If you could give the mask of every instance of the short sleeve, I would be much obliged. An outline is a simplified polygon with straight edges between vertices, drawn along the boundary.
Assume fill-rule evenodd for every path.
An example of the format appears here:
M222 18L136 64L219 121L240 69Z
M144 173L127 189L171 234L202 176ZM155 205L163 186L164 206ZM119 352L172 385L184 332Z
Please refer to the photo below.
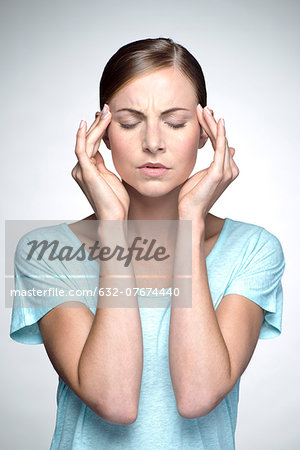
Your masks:
M264 339L272 338L281 335L283 299L282 278L285 267L285 260L281 244L277 237L263 228L255 244L249 244L240 267L236 274L229 283L224 293L224 296L228 294L238 294L246 297L260 306L264 311L264 319L260 331L259 338Z
M41 344L43 342L37 321L53 308L61 303L69 301L77 301L84 302L82 296L71 295L78 292L78 284L70 275L70 271L67 265L58 258L52 260L49 257L49 251L45 252L41 259L39 259L39 254L36 250L28 260L30 235L28 233L21 237L17 245L14 256L14 295L10 329L10 337L15 341L26 344Z

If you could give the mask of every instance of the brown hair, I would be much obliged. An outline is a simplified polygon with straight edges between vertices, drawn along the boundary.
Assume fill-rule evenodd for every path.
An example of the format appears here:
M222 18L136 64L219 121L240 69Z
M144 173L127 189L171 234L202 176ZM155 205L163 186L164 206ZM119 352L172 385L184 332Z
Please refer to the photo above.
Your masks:
M154 70L169 67L176 67L184 73L190 80L194 87L197 98L202 107L207 106L207 96L204 76L201 67L198 62L190 52L181 45L168 38L158 37L160 38L149 38L136 41L127 44L122 47L110 58L105 67L100 82L99 92L100 96L100 109L102 110L104 103L108 103L114 94L122 88L127 83L139 75L145 74Z

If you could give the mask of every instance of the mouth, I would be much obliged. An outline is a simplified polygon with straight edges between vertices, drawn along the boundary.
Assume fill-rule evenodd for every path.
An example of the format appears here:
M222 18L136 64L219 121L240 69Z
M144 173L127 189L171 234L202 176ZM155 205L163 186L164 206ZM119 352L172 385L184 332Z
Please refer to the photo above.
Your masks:
M151 177L158 177L163 175L167 173L170 169L166 167L161 164L152 164L150 165L146 164L138 168L144 175Z
M160 163L154 163L148 162L143 165L139 167L139 169L144 168L152 168L156 169L159 168L168 169L167 167Z

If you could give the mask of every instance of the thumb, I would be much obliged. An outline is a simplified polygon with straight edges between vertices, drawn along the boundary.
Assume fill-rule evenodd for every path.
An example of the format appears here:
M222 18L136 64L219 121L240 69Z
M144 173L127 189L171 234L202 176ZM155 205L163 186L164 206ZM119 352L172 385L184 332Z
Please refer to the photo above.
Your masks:
M94 156L94 159L97 167L101 173L112 173L106 168L104 160L102 156L99 151L97 151Z

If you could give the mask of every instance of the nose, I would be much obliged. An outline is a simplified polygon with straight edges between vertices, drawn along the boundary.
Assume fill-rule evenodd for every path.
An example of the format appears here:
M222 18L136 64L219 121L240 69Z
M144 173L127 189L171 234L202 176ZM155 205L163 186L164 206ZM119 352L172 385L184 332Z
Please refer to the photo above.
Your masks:
M152 123L148 123L145 127L145 131L143 139L143 150L145 151L149 151L155 154L158 150L159 151L165 150L165 146L163 142L163 137L160 129L159 124Z

